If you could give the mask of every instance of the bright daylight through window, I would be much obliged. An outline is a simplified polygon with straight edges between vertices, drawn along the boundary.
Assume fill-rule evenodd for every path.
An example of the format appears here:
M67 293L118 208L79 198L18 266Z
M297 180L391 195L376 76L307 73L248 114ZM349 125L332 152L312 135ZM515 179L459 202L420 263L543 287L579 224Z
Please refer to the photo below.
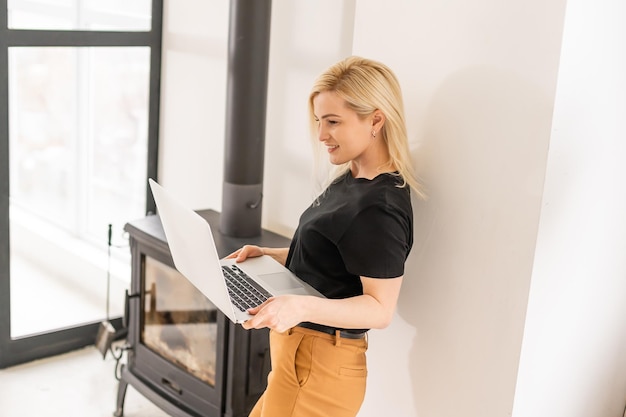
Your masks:
M123 311L123 295L130 279L128 247L112 248L112 263L108 257L108 224L113 226L112 246L126 246L123 224L145 215L150 63L150 47L143 46L86 47L50 46L9 47L9 138L12 338L101 319L104 315L107 277L111 277L111 314L120 315ZM151 1L41 0L8 2L9 28L16 29L139 31L150 30Z

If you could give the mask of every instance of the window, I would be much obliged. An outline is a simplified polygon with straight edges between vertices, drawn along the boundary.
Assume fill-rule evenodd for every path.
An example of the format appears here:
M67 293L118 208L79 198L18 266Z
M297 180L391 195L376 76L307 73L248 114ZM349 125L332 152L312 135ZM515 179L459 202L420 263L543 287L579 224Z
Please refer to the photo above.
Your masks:
M151 19L152 5L150 0L13 0L8 2L8 25L9 29L90 30L108 30L147 31L151 30Z
M18 336L73 325L78 317L81 322L97 320L105 310L105 286L101 278L108 274L102 267L107 263L96 261L107 253L108 223L119 232L127 221L141 217L145 212L145 197L149 70L149 47L80 48L70 47L14 47L9 49L9 156L12 280L15 284L12 288L12 336ZM59 304L45 317L28 318L27 310L32 307L33 295L39 292L44 296L52 282L65 285L55 285L60 295L51 305ZM113 251L114 261L121 261L114 276L114 284L130 276L127 250ZM77 306L75 299L94 299L77 314L75 307L65 313L64 305ZM115 300L113 314L122 315L122 292ZM100 284L90 286L81 284L85 279ZM40 253L56 253L55 257L41 257ZM49 247L62 243L63 249ZM88 267L95 271L102 270L98 277ZM32 252L33 247L38 248L36 257ZM24 262L30 264L26 274ZM72 271L67 271L69 265L75 265ZM26 233L28 238L19 235Z
M124 292L130 281L130 257L122 229L126 222L143 216L155 208L147 193L147 177L156 177L161 25L162 1L158 0L15 0L0 2L1 42L6 54L0 60L0 71L4 71L8 82L0 88L0 116L7 122L0 135L0 198L0 220L0 258L5 256L11 261L0 267L0 368L6 361L1 351L29 340L28 345L56 345L46 353L27 353L28 349L17 349L24 358L8 359L12 364L57 352L65 342L51 342L62 329L82 328L83 345L92 343L96 326L106 315L119 316L123 313ZM108 237L109 224L114 232L110 245ZM111 297L107 303L108 284Z
M123 225L125 221L141 216L145 210L145 193L149 77L150 73L149 48L143 47L83 48L17 47L9 49L9 120L10 184L11 206L45 220L71 234L92 242L105 243L107 223Z

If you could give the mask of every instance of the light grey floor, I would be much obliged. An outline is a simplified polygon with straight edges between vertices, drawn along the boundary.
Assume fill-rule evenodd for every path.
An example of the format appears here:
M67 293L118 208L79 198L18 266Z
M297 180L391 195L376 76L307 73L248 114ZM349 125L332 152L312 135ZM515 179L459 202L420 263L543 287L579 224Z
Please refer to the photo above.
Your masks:
M102 355L93 346L54 357L0 370L0 417L111 417L115 410L118 381L114 377L115 362L109 353L104 361ZM125 417L166 417L167 414L147 400L130 386L127 391L124 412Z

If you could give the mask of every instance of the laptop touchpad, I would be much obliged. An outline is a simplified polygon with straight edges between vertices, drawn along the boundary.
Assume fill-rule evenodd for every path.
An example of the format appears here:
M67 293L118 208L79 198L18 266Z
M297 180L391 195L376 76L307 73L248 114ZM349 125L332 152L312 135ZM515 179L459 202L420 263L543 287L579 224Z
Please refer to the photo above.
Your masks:
M275 289L279 291L283 291L293 289L303 288L303 285L297 280L288 274L286 273L273 273L269 274L265 274L259 275L260 280L261 279Z

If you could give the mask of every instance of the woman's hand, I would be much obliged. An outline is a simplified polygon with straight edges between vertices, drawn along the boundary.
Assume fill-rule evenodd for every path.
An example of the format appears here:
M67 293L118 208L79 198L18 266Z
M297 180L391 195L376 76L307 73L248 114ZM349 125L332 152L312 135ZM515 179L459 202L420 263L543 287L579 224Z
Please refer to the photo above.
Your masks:
M243 247L232 253L225 258L228 259L234 259L238 262L242 262L249 258L257 257L265 255L264 249L258 246L254 245L244 245Z
M288 254L288 248L273 248L261 247L254 245L246 245L227 256L226 259L234 259L238 262L242 262L249 258L257 257L261 256L266 255L271 257L281 264L285 265Z
M253 329L268 328L281 333L297 325L304 320L301 317L303 303L307 297L296 295L281 295L283 296L272 297L257 307L247 310L253 317L241 325L246 329Z

